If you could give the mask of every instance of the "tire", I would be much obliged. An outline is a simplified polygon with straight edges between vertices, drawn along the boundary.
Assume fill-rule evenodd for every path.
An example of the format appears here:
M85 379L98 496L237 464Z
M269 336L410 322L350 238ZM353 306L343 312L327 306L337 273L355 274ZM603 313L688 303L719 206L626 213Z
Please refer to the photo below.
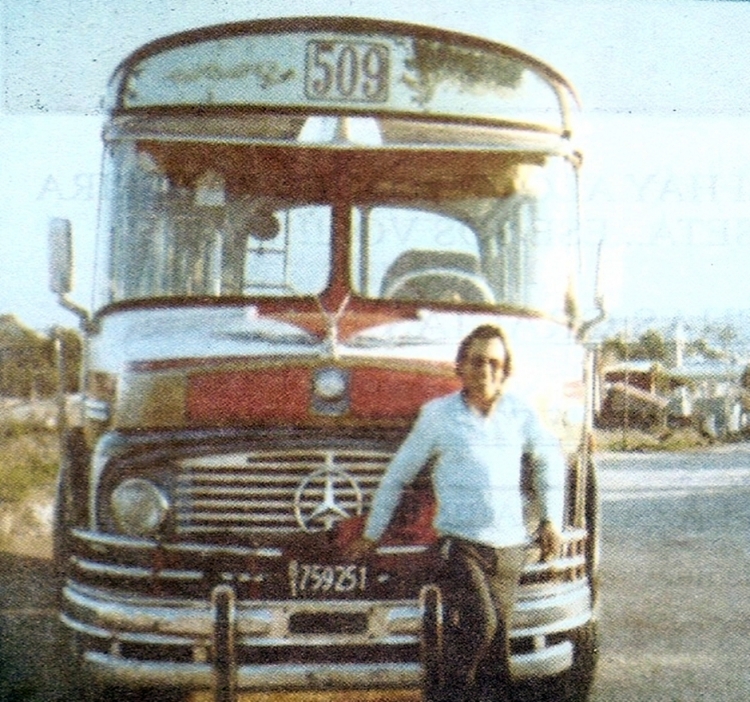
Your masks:
M439 702L445 697L443 660L444 654L443 608L441 590L435 586L427 586L423 592L423 612L421 638L421 657L424 678L423 683L423 698L425 702Z
M600 505L598 483L598 474L594 462L590 459L588 463L585 500L585 525L587 532L586 553L586 570L591 590L591 608L595 613L598 605L599 577L598 573L600 556Z
M597 635L597 625L594 620L586 625L570 633L570 638L574 646L573 663L568 671L550 678L526 680L517 684L512 698L517 702L586 702L593 684L598 654Z
M89 451L81 428L76 427L67 432L62 443L60 466L57 479L53 518L53 560L54 572L58 582L58 593L60 593L67 576L69 560L71 553L70 532L73 527L84 524L86 519L88 498L87 494Z
M518 684L515 697L519 702L586 702L593 684L598 657L598 625L596 614L598 608L599 586L598 580L599 550L600 507L598 491L598 478L594 461L590 460L587 467L587 474L584 513L587 533L586 552L586 569L591 595L591 608L594 613L594 618L584 626L570 632L570 639L574 647L572 664L570 669L561 674L545 680L537 680L525 681Z
M591 594L591 608L595 616L589 623L572 632L571 639L574 646L573 663L569 671L563 674L562 679L563 683L561 693L558 699L562 702L586 702L594 679L598 656L598 622L596 618L599 595L599 578L598 574L600 551L600 506L598 486L598 476L594 462L589 459L586 489L585 518L587 532L586 555L586 568Z
M64 605L63 593L69 574L72 551L71 530L84 519L81 503L85 504L85 498L81 493L81 486L85 484L85 477L88 466L88 452L82 430L74 427L63 438L60 465L57 480L53 516L52 543L53 569L56 585L58 611L62 613ZM84 678L81 649L76 634L58 618L57 628L57 650L60 656L66 692L66 700L87 702L97 700L96 689Z
M598 657L598 626L596 620L574 632L572 639L574 646L574 658L572 667L564 676L564 681L561 702L586 702L593 684Z
M70 508L70 502L67 492L68 479L66 467L64 464L60 469L54 505L52 536L52 544L53 570L56 581L56 586L58 605L62 604L62 591L67 577L70 555L70 543L69 532L72 525L69 512Z
M174 688L128 688L123 686L107 684L95 679L84 670L82 648L75 633L59 622L58 649L65 662L60 666L65 676L64 685L65 695L62 702L185 702L189 699L185 691Z

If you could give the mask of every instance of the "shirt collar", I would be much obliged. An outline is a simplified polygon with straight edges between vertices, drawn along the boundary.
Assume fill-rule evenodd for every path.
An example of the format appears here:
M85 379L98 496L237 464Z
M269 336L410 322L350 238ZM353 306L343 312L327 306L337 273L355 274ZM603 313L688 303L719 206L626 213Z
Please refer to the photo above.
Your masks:
M490 409L486 414L469 402L464 389L459 392L462 406L473 416L476 416L480 418L488 418L492 416L496 413L498 407L501 402L504 395L502 391L497 395Z

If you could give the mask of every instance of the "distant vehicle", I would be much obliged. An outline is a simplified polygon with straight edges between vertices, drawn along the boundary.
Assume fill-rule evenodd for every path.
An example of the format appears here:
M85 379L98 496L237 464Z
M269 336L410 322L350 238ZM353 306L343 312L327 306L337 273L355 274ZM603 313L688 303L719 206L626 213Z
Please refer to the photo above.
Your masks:
M571 85L556 70L513 48L462 34L402 23L348 18L285 18L208 27L160 39L135 51L116 69L109 87L94 309L87 311L70 301L71 239L68 221L52 223L52 288L81 319L86 341L84 427L68 431L56 506L55 557L61 577L61 616L82 674L94 684L209 690L225 701L244 691L432 686L439 675L433 654L440 643L440 600L430 588L432 496L427 478L415 483L384 543L366 564L345 562L341 549L357 532L383 470L425 400L458 387L453 366L458 341L481 321L502 324L517 354L514 381L560 437L569 456L563 551L555 562L542 563L531 542L512 630L512 670L518 685L536 689L538 699L584 699L592 679L596 655L598 518L595 469L590 453L590 372L575 303L580 254L576 180L581 157L573 137L578 103Z

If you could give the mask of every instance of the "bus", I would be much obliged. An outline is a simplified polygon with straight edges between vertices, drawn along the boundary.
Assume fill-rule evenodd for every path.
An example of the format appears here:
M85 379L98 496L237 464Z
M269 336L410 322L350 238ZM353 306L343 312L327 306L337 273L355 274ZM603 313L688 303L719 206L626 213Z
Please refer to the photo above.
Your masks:
M167 36L138 48L115 69L107 92L95 278L90 308L72 301L72 225L62 218L50 223L51 289L79 318L84 344L81 420L64 427L55 513L54 546L61 619L73 668L87 686L190 690L224 700L262 691L424 689L428 699L440 679L441 603L431 583L434 559L429 465L411 485L384 540L364 562L346 562L345 547L358 534L381 476L424 401L458 388L454 359L459 340L480 323L500 324L514 349L513 390L527 397L559 439L567 457L565 484L560 486L564 544L556 558L544 563L531 539L510 632L512 683L538 699L583 700L593 679L596 664L598 523L596 476L591 443L592 355L585 338L597 308L582 291L590 259L579 227L579 103L574 87L556 69L514 48L470 35L425 26L364 18L300 17L223 24ZM538 521L530 494L525 515L531 535Z

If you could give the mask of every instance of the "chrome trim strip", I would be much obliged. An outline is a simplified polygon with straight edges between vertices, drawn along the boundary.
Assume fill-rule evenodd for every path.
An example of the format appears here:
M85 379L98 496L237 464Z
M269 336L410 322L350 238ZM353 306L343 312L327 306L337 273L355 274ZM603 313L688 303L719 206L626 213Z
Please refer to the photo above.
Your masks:
M421 667L418 663L352 664L327 663L323 665L305 664L291 664L247 665L239 666L237 672L238 688L244 690L292 690L366 688L412 688L421 684ZM189 688L208 688L213 684L213 667L206 663L188 663L180 664L131 661L95 652L86 652L84 662L88 670L95 673L106 682L130 685L178 686Z
M100 563L74 556L72 560L76 567L90 574L138 579L153 579L191 581L200 581L204 575L201 571L168 569L158 570L134 566L112 565Z
M567 583L547 584L540 588L533 585L520 587L515 605L512 624L509 634L511 638L519 638L541 636L569 631L585 624L592 619L591 595L587 580L580 580Z
M153 549L160 548L166 552L182 553L213 554L248 557L252 556L273 558L282 556L284 551L280 548L268 547L253 547L225 546L209 544L161 544L154 540L130 537L103 533L75 527L72 531L73 536L89 544L123 548L140 549Z
M395 545L391 546L378 546L375 552L379 554L390 555L423 553L428 550L429 546L425 545Z
M238 641L242 646L257 648L306 648L310 647L321 649L329 646L334 647L339 647L343 645L356 647L371 645L416 645L419 640L418 634L408 635L392 635L374 636L367 632L359 634L302 634L286 635L276 638L265 637L261 639L253 637L242 637Z
M419 607L409 601L378 602L370 601L303 601L238 602L236 606L237 628L246 645L310 645L312 641L317 645L348 643L366 644L383 643L414 643L419 632L420 614ZM75 616L81 627L95 627L98 633L92 635L120 637L127 631L129 635L209 637L213 629L213 620L209 602L204 600L164 601L154 598L125 597L116 599L96 589L69 585L63 591L63 597L69 613L66 619L72 623ZM364 613L369 615L368 630L359 634L325 634L320 640L316 634L290 634L289 629L289 618L297 612L312 613Z
M60 621L67 627L72 630L79 633L84 634L93 638L106 639L110 639L112 635L110 631L102 628L91 626L70 617L65 612L61 612L59 616Z
M73 537L92 544L100 544L106 546L114 546L126 548L154 548L158 545L155 540L95 532L85 528L75 527L70 530Z
M166 552L182 553L215 554L246 557L250 556L276 558L283 556L283 549L274 547L249 547L208 544L173 543L161 544L154 540L97 532L82 528L73 528L72 532L73 536L89 544L136 549L151 549L160 548ZM532 563L524 565L524 571L533 573L563 569L585 565L585 557L580 555L547 562ZM393 546L379 546L376 552L389 555L396 554L422 553L430 547L423 545L395 545ZM572 542L586 536L584 530L571 530L563 532L563 540Z
M327 664L245 665L237 667L238 687L243 690L264 690L279 689L294 690L398 687L411 688L421 685L422 675L421 665L416 663L354 664ZM194 688L207 688L213 682L213 667L206 663L160 663L128 660L96 652L85 652L84 659L86 668L107 682L136 685L175 685ZM573 658L573 645L568 640L539 651L513 656L511 660L511 675L518 680L558 674L570 668Z
M109 402L89 397L85 397L84 402L85 414L86 418L100 422L108 422L111 417L111 406Z
M549 676L561 673L570 668L573 662L573 644L569 641L565 641L530 653L513 655L511 658L510 667L512 677L519 680L542 676Z
M530 627L523 629L519 629L513 628L509 634L510 638L524 638L554 634L572 630L584 625L592 619L592 613L589 611L574 616L556 620L553 624L544 626Z
M133 566L123 566L102 564L78 557L74 556L71 559L76 567L86 572L98 575L109 575L137 579L146 579L151 578L154 574L151 569Z
M548 571L552 572L566 570L578 567L584 566L586 562L584 554L571 557L564 557L549 561L526 564L523 570L524 573L534 574Z

